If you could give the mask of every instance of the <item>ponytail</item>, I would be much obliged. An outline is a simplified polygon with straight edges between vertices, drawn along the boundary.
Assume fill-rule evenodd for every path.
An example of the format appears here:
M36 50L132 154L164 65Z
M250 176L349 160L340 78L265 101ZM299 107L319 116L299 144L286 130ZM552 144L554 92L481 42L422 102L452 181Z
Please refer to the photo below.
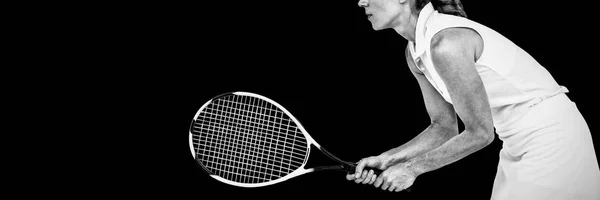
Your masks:
M438 12L446 14L458 16L462 17L467 18L467 16L465 12L462 4L460 0L415 0L415 4L416 10L420 11L427 3L431 2L433 6Z

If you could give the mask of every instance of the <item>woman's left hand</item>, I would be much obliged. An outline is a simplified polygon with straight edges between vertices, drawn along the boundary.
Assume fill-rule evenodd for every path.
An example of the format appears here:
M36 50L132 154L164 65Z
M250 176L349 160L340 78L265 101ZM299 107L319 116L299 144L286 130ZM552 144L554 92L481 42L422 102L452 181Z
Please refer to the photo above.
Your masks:
M409 168L407 163L399 163L389 167L379 175L373 185L377 188L381 186L382 190L394 191L398 192L404 190L412 185L418 175L415 171Z

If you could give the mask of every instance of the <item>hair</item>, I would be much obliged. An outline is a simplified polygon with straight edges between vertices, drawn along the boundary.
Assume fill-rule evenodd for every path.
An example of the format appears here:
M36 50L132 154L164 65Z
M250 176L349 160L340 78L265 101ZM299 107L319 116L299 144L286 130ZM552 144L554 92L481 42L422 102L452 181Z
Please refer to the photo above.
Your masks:
M419 11L426 5L430 2L431 2L433 6L438 12L446 14L458 16L462 17L467 18L467 16L465 12L462 4L460 0L415 0L415 8L418 12Z

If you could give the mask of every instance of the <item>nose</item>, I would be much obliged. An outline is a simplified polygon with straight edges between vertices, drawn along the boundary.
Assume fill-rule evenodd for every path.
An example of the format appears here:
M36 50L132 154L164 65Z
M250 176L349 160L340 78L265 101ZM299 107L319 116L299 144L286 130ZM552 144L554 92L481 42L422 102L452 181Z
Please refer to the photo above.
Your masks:
M369 0L359 0L358 5L360 7L367 7L369 3Z

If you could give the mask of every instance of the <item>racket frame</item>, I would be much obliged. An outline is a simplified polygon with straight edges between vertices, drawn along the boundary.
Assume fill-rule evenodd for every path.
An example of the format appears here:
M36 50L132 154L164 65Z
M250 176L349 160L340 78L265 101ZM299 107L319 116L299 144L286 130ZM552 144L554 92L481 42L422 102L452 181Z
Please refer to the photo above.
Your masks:
M197 112L194 117L189 130L189 140L190 150L195 160L196 158L196 154L193 147L192 128L200 113L214 100L227 95L236 95L247 96L261 99L274 105L288 116L296 125L307 140L307 146L306 155L302 164L302 165L292 172L280 178L262 183L241 183L225 179L213 173L196 160L196 163L202 167L206 173L207 173L213 178L221 182L236 186L252 188L253 187L260 187L274 184L282 182L297 176L316 171L329 170L342 170L349 171L349 167L353 169L352 164L341 160L322 148L308 133L299 121L286 109L278 103L264 96L247 92L231 92L218 95L205 103ZM311 144L320 150L326 155L332 159L340 163L340 165L334 166L325 166L306 169L305 167L311 151Z

